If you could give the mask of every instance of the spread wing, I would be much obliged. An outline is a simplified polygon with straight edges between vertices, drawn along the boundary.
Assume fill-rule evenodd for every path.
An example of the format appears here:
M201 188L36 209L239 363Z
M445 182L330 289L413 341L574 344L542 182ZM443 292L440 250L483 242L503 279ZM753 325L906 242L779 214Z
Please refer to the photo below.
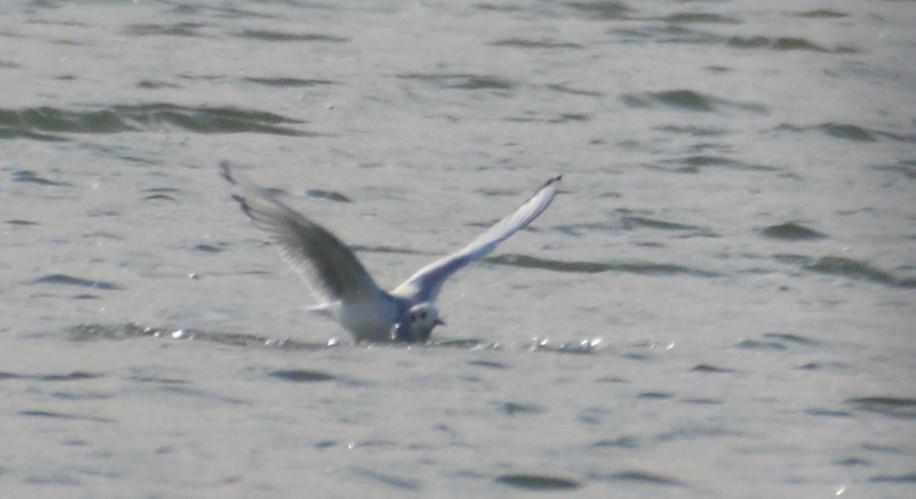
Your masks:
M434 262L422 268L392 292L392 294L413 299L419 302L433 301L439 293L444 282L457 271L490 253L498 244L529 224L547 208L557 193L557 185L563 176L557 176L549 180L528 200L513 212L499 221L461 250Z
M220 164L222 177L241 188L241 195L232 195L243 211L258 227L266 232L270 240L278 249L283 259L301 276L315 297L324 303L345 302L377 296L382 292L353 252L327 229L296 212L277 199L273 194L237 174L225 161Z

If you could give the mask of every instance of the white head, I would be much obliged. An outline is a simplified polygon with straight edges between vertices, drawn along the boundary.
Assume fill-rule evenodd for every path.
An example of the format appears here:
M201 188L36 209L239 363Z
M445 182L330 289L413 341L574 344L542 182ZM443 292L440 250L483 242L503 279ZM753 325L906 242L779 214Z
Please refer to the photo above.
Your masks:
M438 311L431 303L425 302L413 306L405 313L401 320L392 330L392 340L396 341L415 342L423 342L427 341L434 327L445 324L440 318Z

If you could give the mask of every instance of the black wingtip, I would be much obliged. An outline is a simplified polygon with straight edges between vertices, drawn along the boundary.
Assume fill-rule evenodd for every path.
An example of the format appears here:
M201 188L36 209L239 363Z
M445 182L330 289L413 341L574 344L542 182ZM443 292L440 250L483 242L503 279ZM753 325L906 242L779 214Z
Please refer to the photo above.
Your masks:
M253 219L252 209L245 198L239 195L233 194L232 199L238 203L243 213L250 218Z
M544 187L546 187L561 181L563 176L562 174L555 177L549 179L544 185Z
M220 161L219 167L220 169L220 175L226 180L234 185L238 185L236 179L233 177L231 167L228 161ZM237 194L232 194L231 198L238 203L243 213L253 220L251 208L245 198Z

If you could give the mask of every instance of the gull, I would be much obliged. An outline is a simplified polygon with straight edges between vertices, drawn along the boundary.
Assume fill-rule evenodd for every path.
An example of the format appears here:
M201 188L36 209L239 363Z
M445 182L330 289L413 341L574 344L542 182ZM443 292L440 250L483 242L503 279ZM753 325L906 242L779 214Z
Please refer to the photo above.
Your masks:
M220 164L222 177L239 188L242 193L231 196L257 227L264 231L281 256L301 277L320 304L315 309L330 311L340 324L353 335L356 341L385 342L427 342L433 329L444 324L434 303L445 281L460 269L490 253L500 243L529 224L547 208L555 196L561 176L552 177L530 198L514 211L497 222L465 247L422 268L393 290L386 291L379 287L353 252L329 230L290 208L269 191L241 176L225 161Z

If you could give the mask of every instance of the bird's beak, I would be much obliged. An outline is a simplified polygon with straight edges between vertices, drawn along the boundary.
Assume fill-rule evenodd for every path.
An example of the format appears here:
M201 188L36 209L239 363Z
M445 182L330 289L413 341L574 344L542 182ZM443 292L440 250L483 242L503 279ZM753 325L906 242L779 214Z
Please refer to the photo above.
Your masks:
M437 318L433 323L435 327L436 326L442 325L442 326L446 325L445 321L441 319Z

